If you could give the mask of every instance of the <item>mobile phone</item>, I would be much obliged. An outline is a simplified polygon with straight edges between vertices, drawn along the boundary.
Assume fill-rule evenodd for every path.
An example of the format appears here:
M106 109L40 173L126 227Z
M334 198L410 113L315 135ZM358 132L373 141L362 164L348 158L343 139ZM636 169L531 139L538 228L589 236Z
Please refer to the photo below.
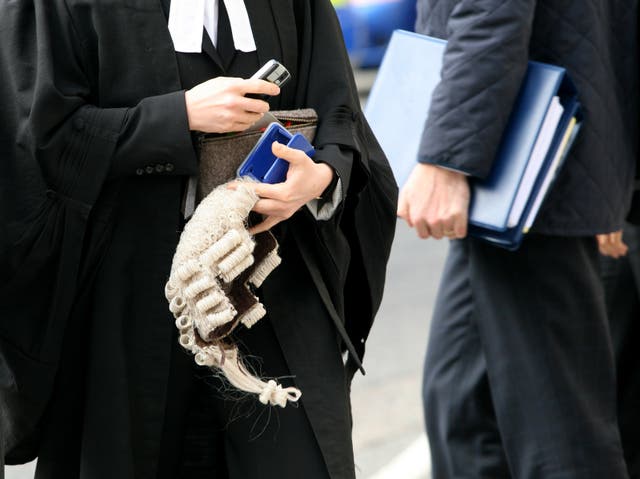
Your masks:
M308 142L304 136L298 133L293 135L279 123L271 123L261 136L254 147L240 166L237 172L237 177L248 176L261 182L273 184L285 181L289 163L285 160L274 155L271 148L274 141L277 141L290 147L304 151L310 158L315 152L313 146Z
M274 59L272 59L267 62L257 71L250 77L253 79L261 79L273 83L279 87L282 87L291 77L290 72L280 62ZM256 98L264 100L268 99L270 95L260 94L248 94L245 96L252 98Z
M257 71L253 74L251 78L255 78L265 80L273 83L280 87L286 83L290 78L291 76L288 70L279 61L272 59L267 62Z

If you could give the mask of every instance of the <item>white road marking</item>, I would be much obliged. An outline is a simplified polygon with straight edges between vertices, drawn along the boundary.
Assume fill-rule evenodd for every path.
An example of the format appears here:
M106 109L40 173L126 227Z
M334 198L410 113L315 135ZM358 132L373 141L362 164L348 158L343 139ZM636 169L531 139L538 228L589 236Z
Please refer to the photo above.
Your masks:
M368 479L429 479L431 476L431 466L429 450L427 439L425 434L420 436L403 451L395 457L384 467Z

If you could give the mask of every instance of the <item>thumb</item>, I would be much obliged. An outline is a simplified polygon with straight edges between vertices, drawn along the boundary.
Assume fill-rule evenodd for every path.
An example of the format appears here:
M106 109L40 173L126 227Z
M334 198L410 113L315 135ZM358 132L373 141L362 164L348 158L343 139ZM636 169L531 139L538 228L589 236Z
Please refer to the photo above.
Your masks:
M306 155L303 151L291 148L281 143L274 141L272 145L272 152L274 155L287 161L291 164L299 164L304 161Z
M398 217L406 221L410 227L413 227L410 217L410 206L403 191L401 190L398 203L397 214Z

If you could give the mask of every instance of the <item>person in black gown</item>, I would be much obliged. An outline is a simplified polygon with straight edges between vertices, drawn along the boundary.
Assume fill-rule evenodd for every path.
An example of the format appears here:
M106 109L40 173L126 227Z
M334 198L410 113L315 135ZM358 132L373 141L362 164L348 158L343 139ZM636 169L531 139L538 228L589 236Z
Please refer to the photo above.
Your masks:
M195 52L176 51L177 38L167 25L180 0L35 0L0 3L0 95L5 112L0 130L0 154L7 169L0 180L2 227L0 238L0 353L0 427L2 456L6 463L20 463L38 457L37 479L229 478L354 478L349 383L361 364L365 340L381 298L385 269L395 225L396 186L387 163L363 117L338 23L329 0L245 0L255 50L236 48L235 2L218 2L217 22L181 29L203 34ZM316 156L303 164L313 181L281 184L296 195L261 199L255 206L279 241L282 263L257 292L268 313L252 330L239 331L236 338L261 376L276 377L303 390L302 400L283 409L264 406L252 398L235 400L225 384L181 349L163 291L184 219L182 205L189 178L199 174L194 140L200 132L224 133L244 130L268 109L314 108L320 116L315 139ZM281 91L267 82L247 79L270 57L283 62L293 78ZM319 196L329 199L330 214L319 220L304 205ZM270 95L269 102L246 97L246 93Z

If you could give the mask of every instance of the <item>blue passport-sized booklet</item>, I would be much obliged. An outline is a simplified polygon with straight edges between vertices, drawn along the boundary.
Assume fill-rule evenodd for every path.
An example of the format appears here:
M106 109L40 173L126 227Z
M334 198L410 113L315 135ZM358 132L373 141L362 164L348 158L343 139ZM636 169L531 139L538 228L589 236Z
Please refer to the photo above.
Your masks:
M294 134L290 133L286 128L279 123L275 122L269 124L255 145L237 170L237 177L247 176L264 183L274 184L284 182L289 168L289 164L286 160L276 157L272 151L272 145L275 140L289 147L304 151L309 157L313 157L315 150L302 134L298 133Z

